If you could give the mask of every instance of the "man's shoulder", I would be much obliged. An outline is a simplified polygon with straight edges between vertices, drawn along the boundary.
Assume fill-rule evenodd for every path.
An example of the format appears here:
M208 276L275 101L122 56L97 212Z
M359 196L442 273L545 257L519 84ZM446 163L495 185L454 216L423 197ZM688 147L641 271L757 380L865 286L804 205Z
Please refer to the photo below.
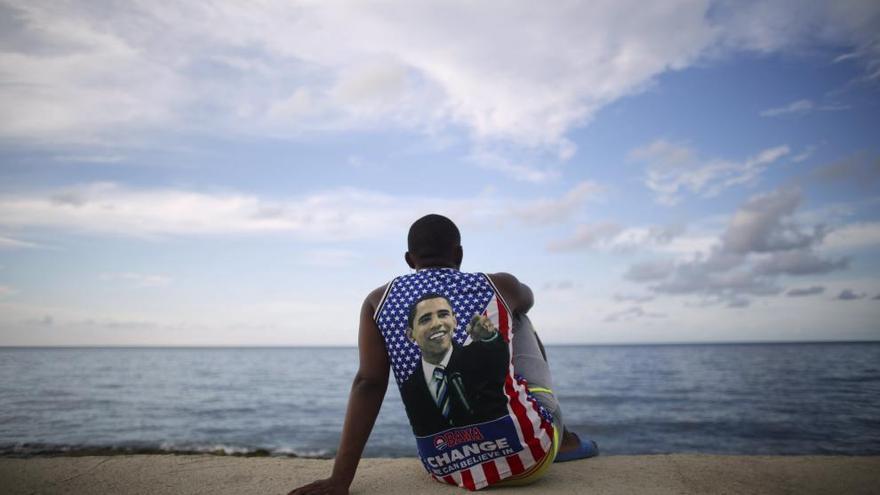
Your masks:
M380 303L382 298L387 290L387 289L390 284L390 282L376 288L369 293L366 297L363 304L367 307L374 313Z
M491 279L494 284L500 288L502 286L509 286L514 287L519 285L520 283L517 277L510 273L504 272L499 272L495 273L487 273L486 275Z
M525 313L530 309L533 304L533 296L530 288L524 284L520 282L518 278L512 274L505 272L486 274L501 294L502 298L507 302L511 310L517 313Z

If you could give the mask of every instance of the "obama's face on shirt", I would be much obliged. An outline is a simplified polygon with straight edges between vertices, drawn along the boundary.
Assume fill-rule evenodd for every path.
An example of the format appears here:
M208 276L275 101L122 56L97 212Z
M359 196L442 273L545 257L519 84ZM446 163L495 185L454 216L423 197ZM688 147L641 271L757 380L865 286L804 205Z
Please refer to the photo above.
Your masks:
M452 336L458 324L452 308L446 299L441 296L420 301L416 306L412 323L407 332L409 338L413 340L420 348L424 359L430 363L435 364L440 362L452 344Z

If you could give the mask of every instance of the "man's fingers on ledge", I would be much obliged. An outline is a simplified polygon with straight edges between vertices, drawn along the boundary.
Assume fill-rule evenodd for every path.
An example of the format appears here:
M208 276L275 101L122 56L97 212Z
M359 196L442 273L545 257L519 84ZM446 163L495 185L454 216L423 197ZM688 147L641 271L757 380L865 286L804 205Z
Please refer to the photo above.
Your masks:
M326 480L319 480L295 489L288 493L288 495L328 495L347 494L348 491Z

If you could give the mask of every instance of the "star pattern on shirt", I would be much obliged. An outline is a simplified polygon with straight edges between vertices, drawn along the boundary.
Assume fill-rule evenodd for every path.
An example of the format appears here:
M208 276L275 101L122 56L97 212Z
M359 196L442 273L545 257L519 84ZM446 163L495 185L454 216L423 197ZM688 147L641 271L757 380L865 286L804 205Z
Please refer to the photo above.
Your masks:
M377 316L376 321L383 337L394 374L399 387L417 369L421 367L421 353L419 347L407 337L408 317L411 305L423 295L432 292L445 296L451 303L458 323L452 338L456 344L462 345L467 338L466 327L472 316L484 312L494 293L485 276L479 273L465 273L452 269L428 269L396 278Z

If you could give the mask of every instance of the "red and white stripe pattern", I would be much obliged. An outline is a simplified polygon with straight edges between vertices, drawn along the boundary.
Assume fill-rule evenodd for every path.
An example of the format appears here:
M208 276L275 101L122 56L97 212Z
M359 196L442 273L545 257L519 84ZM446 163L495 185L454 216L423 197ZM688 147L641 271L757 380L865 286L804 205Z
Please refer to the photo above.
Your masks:
M511 359L503 390L508 399L508 413L514 419L514 423L519 440L524 449L517 453L488 461L443 477L434 476L435 480L460 486L469 490L477 490L511 477L521 475L537 465L552 450L553 426L538 411L536 402L529 396L525 381L516 380ZM490 279L485 277L495 292L484 313L495 324L508 346L509 353L512 357L512 324L510 311Z

